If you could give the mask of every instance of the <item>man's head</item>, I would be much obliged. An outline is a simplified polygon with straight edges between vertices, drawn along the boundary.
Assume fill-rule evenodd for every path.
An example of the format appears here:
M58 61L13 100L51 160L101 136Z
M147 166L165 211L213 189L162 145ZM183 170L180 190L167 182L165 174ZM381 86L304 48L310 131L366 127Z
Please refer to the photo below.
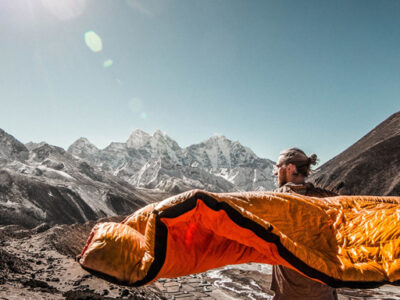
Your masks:
M309 157L301 150L297 148L291 148L282 151L279 156L274 173L275 176L277 176L278 186L280 187L289 182L298 183L304 183L305 179L309 174L311 165L315 165L317 162L317 158L316 154L313 154Z

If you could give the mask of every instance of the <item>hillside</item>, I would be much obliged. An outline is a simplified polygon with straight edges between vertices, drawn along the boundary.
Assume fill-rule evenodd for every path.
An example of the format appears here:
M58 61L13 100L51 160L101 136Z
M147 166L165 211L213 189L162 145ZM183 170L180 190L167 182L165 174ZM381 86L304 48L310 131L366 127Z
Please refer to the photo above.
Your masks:
M397 112L388 118L350 147L321 166L310 178L311 181L318 185L344 195L400 195L400 112Z

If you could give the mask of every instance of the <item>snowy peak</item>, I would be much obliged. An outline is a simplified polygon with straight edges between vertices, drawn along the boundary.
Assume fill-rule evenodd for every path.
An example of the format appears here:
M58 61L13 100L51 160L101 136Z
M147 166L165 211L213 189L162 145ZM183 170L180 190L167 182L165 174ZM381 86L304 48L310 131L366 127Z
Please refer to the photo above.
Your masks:
M137 149L141 148L147 144L151 139L151 136L147 133L139 129L134 130L126 142L128 148L133 148Z
M173 151L177 151L181 150L181 149L176 141L171 138L165 133L159 130L158 130L153 134L151 143L153 148L158 147L164 147L168 148Z
M72 147L83 148L87 148L94 149L98 151L99 149L86 138L85 137L81 137L70 146L70 148Z
M185 149L185 157L194 160L191 164L196 162L206 168L232 168L244 164L251 163L259 158L248 148L243 146L237 141L233 142L222 135L216 135L199 144L191 145Z
M205 146L205 151L208 155L211 162L213 168L217 168L222 167L228 168L232 167L231 160L231 148L232 142L224 136L219 135L215 135L210 138L204 142Z
M72 154L77 156L84 157L88 157L88 156L97 154L99 151L99 149L86 138L82 137L81 137L70 146L67 151Z
M230 143L232 142L223 135L219 135L217 134L210 137L210 138L203 142L207 144L208 143Z
M181 149L176 141L171 138L165 133L160 130L156 130L153 135L149 135L149 134L141 130L137 129L132 133L128 139L126 144L128 148L144 151L148 153L152 157L163 157L171 160L177 162L181 161L178 156L178 153Z
M233 142L222 135L215 135L200 143L182 149L178 143L161 130L157 130L151 135L137 128L129 137L125 143L118 143L114 142L94 155L77 155L88 160L103 170L109 172L136 186L150 188L162 189L176 192L176 186L181 192L190 188L201 188L213 191L253 190L262 189L270 189L274 187L272 175L272 162L258 157L248 148L243 146L237 141ZM87 145L88 141L81 140L83 145Z
M149 135L149 134L137 128L129 137L126 143L129 148L133 148L138 149L146 147L150 147L154 150L168 148L173 151L177 151L180 150L178 143L171 138L165 133L160 130L156 130L153 135Z
M13 160L15 159L23 161L29 158L29 151L25 146L25 145L4 131L5 130L0 129L0 158L4 158L9 160Z

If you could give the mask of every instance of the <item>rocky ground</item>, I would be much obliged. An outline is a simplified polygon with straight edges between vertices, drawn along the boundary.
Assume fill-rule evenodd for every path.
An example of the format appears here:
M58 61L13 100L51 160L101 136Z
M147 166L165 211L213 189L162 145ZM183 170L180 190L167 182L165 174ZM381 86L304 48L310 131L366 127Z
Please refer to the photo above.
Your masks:
M81 250L85 243L94 222L89 222L85 224L64 225L53 227L43 224L33 229L28 230L16 225L12 225L0 227L0 299L148 299L271 299L274 293L269 290L271 267L266 265L252 264L234 266L228 266L221 269L211 270L205 273L170 279L163 279L144 287L137 288L122 286L107 282L90 274L81 268L74 258ZM339 289L339 299L343 300L358 299L400 299L400 288L392 286L386 286L373 290L361 290ZM115 222L122 218L114 218Z

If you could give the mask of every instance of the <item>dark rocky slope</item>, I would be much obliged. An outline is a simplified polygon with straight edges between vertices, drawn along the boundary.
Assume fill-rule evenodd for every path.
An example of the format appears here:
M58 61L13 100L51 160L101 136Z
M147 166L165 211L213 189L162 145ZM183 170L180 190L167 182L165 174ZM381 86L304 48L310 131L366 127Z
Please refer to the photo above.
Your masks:
M344 195L400 195L400 111L391 116L350 147L320 167L309 179L319 186L329 189Z

